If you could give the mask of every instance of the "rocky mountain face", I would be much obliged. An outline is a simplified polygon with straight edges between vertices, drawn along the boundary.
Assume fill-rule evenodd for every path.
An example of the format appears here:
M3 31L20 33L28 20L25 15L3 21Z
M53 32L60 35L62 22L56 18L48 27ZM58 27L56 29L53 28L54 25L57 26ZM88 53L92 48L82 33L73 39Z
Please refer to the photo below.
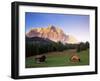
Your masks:
M29 30L26 34L26 37L32 38L33 37L37 37L49 39L55 42L58 42L59 41L65 44L66 43L77 43L77 41L75 37L68 35L67 35L63 32L64 31L59 28L54 26L49 26L45 28L33 28Z

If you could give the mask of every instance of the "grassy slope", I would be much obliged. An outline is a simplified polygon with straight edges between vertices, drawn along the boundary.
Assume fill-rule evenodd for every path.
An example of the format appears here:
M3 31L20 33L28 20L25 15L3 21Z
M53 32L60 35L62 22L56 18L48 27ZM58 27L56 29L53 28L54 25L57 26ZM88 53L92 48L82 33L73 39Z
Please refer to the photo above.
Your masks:
M87 50L83 51L79 53L76 53L75 50L66 50L68 51L58 52L46 53L46 58L47 56L46 62L44 63L39 64L35 63L34 58L34 56L26 58L26 66L27 68L31 68L32 66L32 68L37 67L50 67L63 66L69 66L82 65L88 65L89 63L89 51ZM78 54L80 57L81 61L76 63L74 63L69 60L70 58L73 54Z

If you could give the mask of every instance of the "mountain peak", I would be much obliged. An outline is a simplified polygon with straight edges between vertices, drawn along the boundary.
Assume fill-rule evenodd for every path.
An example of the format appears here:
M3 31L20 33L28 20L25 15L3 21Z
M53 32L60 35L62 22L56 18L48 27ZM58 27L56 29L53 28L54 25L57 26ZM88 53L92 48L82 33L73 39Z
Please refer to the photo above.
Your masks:
M48 28L49 29L54 31L58 33L62 33L61 32L63 33L62 29L60 29L60 28L53 25L49 25Z
M32 28L28 33L27 31L26 36L31 38L32 37L37 37L46 38L51 40L55 42L61 41L63 43L74 43L74 39L75 41L77 40L73 37L72 36L70 37L70 36L65 34L63 30L55 26L51 25L47 26L49 27L39 28ZM72 40L71 38L72 37ZM76 43L77 42L75 42L75 43Z
M56 27L52 25L49 25L48 28L52 29L56 29Z

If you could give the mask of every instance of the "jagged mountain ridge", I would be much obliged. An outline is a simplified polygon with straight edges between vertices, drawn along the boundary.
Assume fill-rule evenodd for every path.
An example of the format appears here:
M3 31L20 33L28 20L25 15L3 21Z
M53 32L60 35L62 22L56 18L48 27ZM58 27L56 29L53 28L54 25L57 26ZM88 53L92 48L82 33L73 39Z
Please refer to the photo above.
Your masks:
M59 28L51 25L52 26L49 26L45 28L33 28L29 30L26 34L26 36L30 38L35 37L39 37L49 39L55 42L58 42L59 41L63 43L77 43L77 39L75 37L68 35L65 34L62 29Z

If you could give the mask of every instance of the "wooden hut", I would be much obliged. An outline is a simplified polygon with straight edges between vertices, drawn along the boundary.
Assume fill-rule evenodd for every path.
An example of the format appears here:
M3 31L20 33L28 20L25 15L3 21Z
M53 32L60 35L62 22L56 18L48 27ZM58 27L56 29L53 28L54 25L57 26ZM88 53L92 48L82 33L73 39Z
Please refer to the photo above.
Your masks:
M73 55L70 60L72 61L70 62L80 62L80 57L77 55Z
M35 58L35 62L38 63L42 63L46 61L46 56L44 55L37 55Z

